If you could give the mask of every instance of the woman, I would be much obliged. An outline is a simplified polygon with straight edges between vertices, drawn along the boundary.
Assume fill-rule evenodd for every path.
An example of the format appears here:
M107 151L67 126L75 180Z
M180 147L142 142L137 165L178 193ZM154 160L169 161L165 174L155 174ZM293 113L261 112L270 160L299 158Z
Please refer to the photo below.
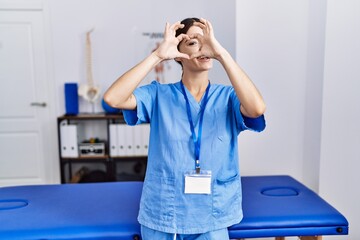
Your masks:
M104 99L110 106L123 109L124 118L129 125L144 123L150 123L151 127L148 161L138 219L141 225L143 240L182 239L229 239L227 227L240 222L242 218L241 201L241 185L238 162L238 147L237 137L240 132L247 129L262 131L265 127L264 113L265 104L261 95L247 75L237 64L224 47L215 39L211 23L205 19L189 18L171 25L166 24L163 40L157 49L142 61L115 81L105 94ZM139 84L159 62L174 59L181 64L183 72L179 82L172 84L160 84L156 82L137 88ZM232 86L225 86L210 83L208 76L214 58L224 67Z

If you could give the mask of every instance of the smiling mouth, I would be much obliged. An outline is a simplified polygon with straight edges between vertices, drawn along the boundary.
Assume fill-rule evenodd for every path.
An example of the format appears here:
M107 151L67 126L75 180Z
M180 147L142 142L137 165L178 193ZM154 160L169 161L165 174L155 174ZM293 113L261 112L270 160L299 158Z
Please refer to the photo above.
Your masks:
M199 60L209 60L210 58L205 56L201 56L196 58Z

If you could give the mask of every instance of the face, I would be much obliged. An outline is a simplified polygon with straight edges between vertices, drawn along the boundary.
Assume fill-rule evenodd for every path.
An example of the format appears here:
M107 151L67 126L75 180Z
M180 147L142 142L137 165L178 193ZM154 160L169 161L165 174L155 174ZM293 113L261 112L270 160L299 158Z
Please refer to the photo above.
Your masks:
M189 59L180 59L184 71L190 70L193 71L206 71L212 68L212 59L204 56L200 56L200 57ZM188 54L189 56L200 51L201 44L198 39L194 38L189 39L191 40L185 40L181 42L179 46L179 50L180 52ZM203 35L203 32L201 28L196 26L191 26L186 34L190 36L194 34L199 34Z

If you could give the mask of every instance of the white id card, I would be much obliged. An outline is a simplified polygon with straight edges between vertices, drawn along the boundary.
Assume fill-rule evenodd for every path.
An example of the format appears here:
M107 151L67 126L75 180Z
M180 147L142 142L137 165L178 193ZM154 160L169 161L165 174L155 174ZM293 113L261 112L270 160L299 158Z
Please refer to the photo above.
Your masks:
M185 194L211 194L211 171L201 171L198 175L195 171L185 172Z

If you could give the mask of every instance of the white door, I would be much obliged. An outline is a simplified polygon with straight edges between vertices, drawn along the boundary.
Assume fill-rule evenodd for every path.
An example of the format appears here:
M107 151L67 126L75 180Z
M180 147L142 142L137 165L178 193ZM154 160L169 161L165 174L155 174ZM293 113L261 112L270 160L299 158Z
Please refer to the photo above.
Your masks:
M0 10L0 135L0 186L38 184L54 182L53 176L57 153L54 153L54 145L57 137L53 130L56 119L51 118L49 103L50 98L46 64L46 58L43 17L43 11L20 11Z

